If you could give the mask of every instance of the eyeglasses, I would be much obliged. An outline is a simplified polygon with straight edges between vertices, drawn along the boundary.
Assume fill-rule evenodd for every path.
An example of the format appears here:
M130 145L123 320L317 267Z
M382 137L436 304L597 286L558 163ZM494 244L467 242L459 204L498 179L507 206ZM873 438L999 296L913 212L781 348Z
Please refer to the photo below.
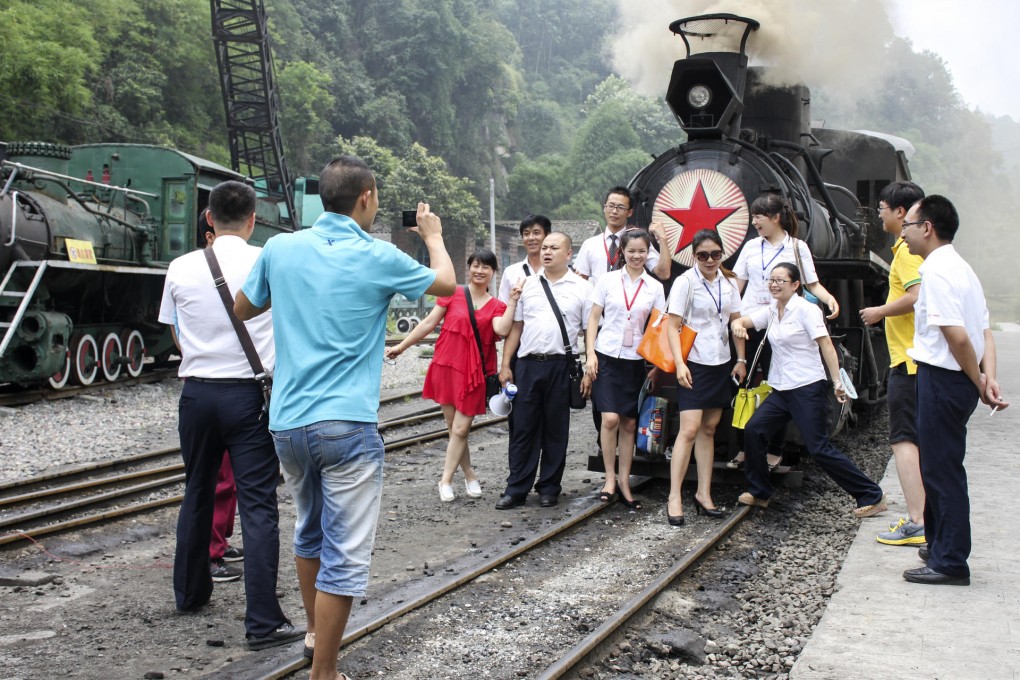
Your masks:
M695 257L696 257L698 261L705 262L709 260L709 259L717 261L722 259L723 254L723 250L715 250L710 252L702 251L695 253Z
M903 229L909 226L920 225L927 223L930 220L921 220L917 221L909 222L904 222L902 225Z
M785 283L791 282L791 280L783 279L770 278L767 282L771 285L781 285Z
M604 205L605 211L610 213L617 212L625 212L630 210L629 206L608 203Z

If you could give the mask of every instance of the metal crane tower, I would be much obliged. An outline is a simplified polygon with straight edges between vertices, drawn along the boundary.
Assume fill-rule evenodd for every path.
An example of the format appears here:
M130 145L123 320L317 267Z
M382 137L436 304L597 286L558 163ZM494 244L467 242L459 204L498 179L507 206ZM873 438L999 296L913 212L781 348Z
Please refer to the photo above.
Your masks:
M297 227L293 182L284 157L277 112L279 99L274 80L274 72L263 0L210 0L214 44L224 101L232 165L235 171L249 176L267 191L269 197L284 201L291 225Z

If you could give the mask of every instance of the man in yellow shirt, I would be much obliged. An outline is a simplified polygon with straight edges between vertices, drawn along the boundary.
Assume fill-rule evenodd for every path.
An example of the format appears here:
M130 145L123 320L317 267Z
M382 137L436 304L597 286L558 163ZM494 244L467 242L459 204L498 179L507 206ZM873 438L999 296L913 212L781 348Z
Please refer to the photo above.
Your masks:
M918 440L915 421L916 403L916 364L907 355L907 350L913 346L914 328L914 308L920 288L921 278L918 269L924 260L919 256L910 254L901 236L904 221L911 206L925 196L923 191L914 182L898 181L886 186L880 193L878 207L885 231L898 237L892 248L894 255L890 270L888 296L884 305L862 309L860 315L865 324L874 325L885 319L886 338L891 360L887 396L889 410L890 442L895 458L897 473L907 506L908 516L877 537L880 543L891 545L920 545L925 543L924 520L925 493L920 472Z

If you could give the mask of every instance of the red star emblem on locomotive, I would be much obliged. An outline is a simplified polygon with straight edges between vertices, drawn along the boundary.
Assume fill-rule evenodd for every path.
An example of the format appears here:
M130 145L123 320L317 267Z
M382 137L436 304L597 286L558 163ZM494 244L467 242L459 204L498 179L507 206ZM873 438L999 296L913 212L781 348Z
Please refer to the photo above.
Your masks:
M678 253L691 244L695 234L702 229L708 229L717 230L718 225L739 209L736 207L725 207L717 208L710 205L702 183L699 179L690 204L687 208L675 208L662 211L680 225L683 229L673 254Z
M694 237L699 230L708 229L716 231L723 241L725 256L729 257L738 250L746 237L750 220L747 200L739 187L732 179L717 171L706 169L695 169L678 173L663 186L655 200L652 219L661 223L666 236L666 243L661 245L663 253L669 252L674 261L686 267L693 266L694 262L690 246Z

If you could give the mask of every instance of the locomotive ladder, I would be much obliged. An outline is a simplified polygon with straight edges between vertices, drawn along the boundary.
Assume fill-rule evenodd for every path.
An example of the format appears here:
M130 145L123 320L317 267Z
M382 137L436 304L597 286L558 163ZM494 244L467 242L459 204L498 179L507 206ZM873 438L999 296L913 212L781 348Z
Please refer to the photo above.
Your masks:
M3 330L3 337L0 341L0 358L4 355L42 279L47 268L47 261L18 261L11 266L0 286L0 310L4 310L14 305L3 302L3 298L11 298L20 301L10 320L0 322L0 330ZM28 286L21 290L14 272L19 268L38 268Z
M284 201L292 226L297 224L293 184L284 156L278 116L279 96L276 87L264 5L262 0L210 0L214 44L224 101L233 169L258 181L263 181L269 197Z

